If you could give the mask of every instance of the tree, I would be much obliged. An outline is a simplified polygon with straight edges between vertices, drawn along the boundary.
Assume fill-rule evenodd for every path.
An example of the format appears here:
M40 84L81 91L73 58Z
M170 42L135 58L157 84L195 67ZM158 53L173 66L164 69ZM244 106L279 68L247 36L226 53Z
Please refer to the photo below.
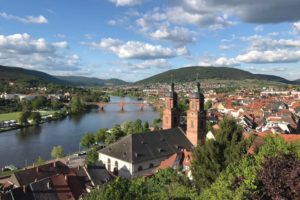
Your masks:
M43 157L39 156L35 162L34 164L37 166L43 165L45 162L45 160L41 158Z
M272 158L272 157L266 159L262 166L262 170L258 173L259 189L259 193L255 193L253 196L253 199L300 199L300 186L299 182L300 178L300 160L297 160L293 154L283 154Z
M32 109L32 107L31 102L26 99L22 99L21 103L22 107L22 111L25 112L29 111L29 113Z
M87 155L85 161L86 164L89 165L95 165L98 161L98 153L95 148L91 148L91 149L87 151Z
M85 133L81 139L80 144L82 146L88 148L93 144L95 143L95 138L93 133L89 132L88 132L86 133Z
M30 111L25 111L21 113L20 114L18 118L19 123L23 125L28 123L28 118L30 117L31 113Z
M209 101L205 102L204 108L207 110L211 108L212 106L212 101L211 100L207 100Z
M106 137L106 136L108 133L107 134L107 129L103 128L101 129L100 129L96 132L95 137L95 142L100 143L98 142L103 142L104 144Z
M142 133L143 131L142 120L138 119L134 122L134 126L133 124L134 128L133 126L134 133Z
M41 121L41 114L38 112L32 112L30 116L31 120L32 118L33 124L38 125Z
M244 151L246 144L243 140L242 133L242 129L238 126L233 118L229 117L225 117L220 125L220 129L217 134L216 141L212 140L206 141L205 145L199 145L194 149L193 153L192 168L192 172L195 182L197 189L201 192L204 188L208 187L216 180L222 170L226 169L228 164L237 161L247 151Z
M148 121L145 121L143 127L143 131L146 132L150 131L149 126L149 125Z
M60 158L64 156L64 151L62 147L63 146L54 146L51 152L51 157L55 159L56 159Z
M72 98L71 103L71 113L79 113L83 112L84 108L84 105L81 99L80 98L75 96L75 97Z
M41 96L38 96L36 97L31 101L32 109L37 110L42 108L46 106L47 106L47 99L45 97Z
M120 125L115 125L109 132L109 134L107 134L105 141L106 144L110 144L115 142L121 137L125 136L127 134L121 129Z
M184 113L188 110L189 104L189 99L184 97L184 98L179 101L178 106L179 110L183 113Z
M51 105L52 109L56 110L62 108L63 106L63 104L56 98L52 98L51 101Z

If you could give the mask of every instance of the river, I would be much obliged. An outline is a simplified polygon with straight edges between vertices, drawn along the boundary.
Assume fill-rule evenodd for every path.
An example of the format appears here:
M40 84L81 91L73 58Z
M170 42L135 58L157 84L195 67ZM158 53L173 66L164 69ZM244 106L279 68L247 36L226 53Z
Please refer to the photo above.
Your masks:
M78 151L80 140L83 134L89 131L94 132L101 128L110 128L127 120L131 121L138 119L152 123L153 119L160 115L149 106L145 106L143 111L141 111L138 105L129 105L125 105L125 111L121 112L118 105L106 105L104 111L99 111L99 109L95 109L83 114L75 116L69 116L64 119L45 123L38 126L34 126L0 133L0 168L8 164L12 164L18 167L23 167L27 164L30 165L40 156L46 160L51 158L50 154L53 146L60 145L63 147L66 154ZM124 98L118 97L111 97L111 102L137 102L136 99L125 97Z

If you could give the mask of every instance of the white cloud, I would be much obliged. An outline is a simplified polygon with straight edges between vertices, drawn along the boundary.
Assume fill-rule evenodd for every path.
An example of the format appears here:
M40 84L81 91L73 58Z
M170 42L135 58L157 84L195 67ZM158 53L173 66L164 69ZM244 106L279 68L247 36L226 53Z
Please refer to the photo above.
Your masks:
M293 23L293 29L298 32L300 32L300 21L298 22Z
M238 66L241 64L238 61L233 58L220 57L220 58L214 60L210 59L199 60L201 61L198 64L201 66L209 66L222 67L220 66L227 67L225 66L230 67Z
M293 48L300 48L300 40L298 39L273 39L269 37L256 35L252 35L254 36L246 37L242 37L241 40L244 41L249 42L249 49L252 50L261 50L259 51L266 50L282 49Z
M0 64L5 65L21 67L33 69L51 71L51 70L60 71L76 71L80 70L80 59L77 54L73 54L69 55L62 52L62 49L66 49L68 47L68 43L64 41L52 43L47 42L44 38L39 38L35 39L26 33L21 34L6 35L0 35Z
M296 62L300 61L300 51L277 50L260 51L253 50L244 54L238 55L236 58L237 61L247 63L260 63L258 64L265 63L289 63Z
M257 32L261 32L264 31L264 26L260 25L256 26L254 30Z
M108 0L113 3L117 6L131 6L140 4L144 2L144 0Z
M150 59L167 58L171 58L173 57L187 55L188 51L185 47L173 49L175 48L171 48L163 47L160 45L153 45L148 43L144 43L137 41L130 41L124 42L120 40L111 38L105 38L100 41L101 42L95 43L97 42L87 43L82 43L83 45L87 45L94 48L98 48L103 49L107 51L109 51L117 55L118 57L126 59Z
M59 48L63 49L68 47L68 43L65 41L61 41L63 42L58 42L52 43L53 46Z
M48 22L48 21L44 16L40 15L35 17L33 16L20 17L18 16L8 14L4 12L0 12L0 17L6 19L11 20L15 20L23 23L34 24L47 24Z
M196 32L190 30L183 27L175 27L172 29L166 26L162 26L153 32L149 35L154 39L162 40L166 40L176 44L176 45L183 46L189 43L195 42L196 40Z

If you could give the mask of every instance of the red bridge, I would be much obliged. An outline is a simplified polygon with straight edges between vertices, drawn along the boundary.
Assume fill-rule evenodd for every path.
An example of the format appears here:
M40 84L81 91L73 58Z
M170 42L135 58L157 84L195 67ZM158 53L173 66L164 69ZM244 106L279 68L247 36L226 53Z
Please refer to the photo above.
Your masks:
M125 109L123 108L127 105L134 105L138 106L141 111L145 110L144 109L144 106L148 104L144 103L134 102L107 102L109 103L103 102L98 102L94 104L97 104L100 110L104 111L105 106L110 105L116 105L120 107L120 111L124 111Z

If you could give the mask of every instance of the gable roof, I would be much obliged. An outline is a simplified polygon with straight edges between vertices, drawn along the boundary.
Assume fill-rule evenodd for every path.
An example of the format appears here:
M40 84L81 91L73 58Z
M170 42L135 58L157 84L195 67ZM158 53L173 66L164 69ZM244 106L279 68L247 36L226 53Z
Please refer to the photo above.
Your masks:
M159 158L169 156L180 151L181 149L185 149L191 151L193 147L191 143L186 137L184 131L180 127L176 128L143 133L139 134L134 134L126 136L122 138L118 141L114 143L99 151L100 153L131 163L137 163L145 161Z
M57 162L45 164L37 167L29 168L25 170L20 171L13 174L12 181L15 185L20 186L27 185L38 180L44 179L44 178L56 175L57 174L67 174L71 171L70 170L67 165L59 161L55 161Z

